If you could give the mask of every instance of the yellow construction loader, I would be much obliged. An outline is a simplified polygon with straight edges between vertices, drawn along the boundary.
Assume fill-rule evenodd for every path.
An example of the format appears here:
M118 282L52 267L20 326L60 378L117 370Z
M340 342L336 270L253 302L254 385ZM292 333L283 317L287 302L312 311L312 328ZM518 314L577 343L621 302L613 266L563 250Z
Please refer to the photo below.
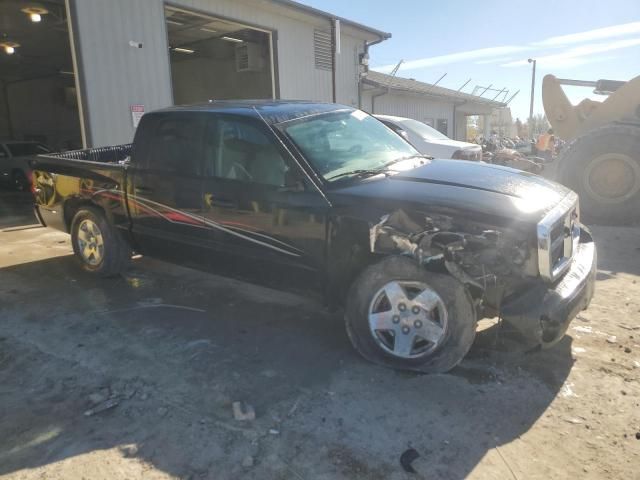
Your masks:
M546 75L543 80L542 95L545 113L557 137L569 143L551 169L545 166L545 176L550 176L575 190L580 196L581 214L587 222L606 224L626 224L640 222L640 75L627 82L606 80L590 81L559 79L552 75ZM608 96L602 102L586 99L575 106L571 104L563 90L563 85L593 87L595 93Z

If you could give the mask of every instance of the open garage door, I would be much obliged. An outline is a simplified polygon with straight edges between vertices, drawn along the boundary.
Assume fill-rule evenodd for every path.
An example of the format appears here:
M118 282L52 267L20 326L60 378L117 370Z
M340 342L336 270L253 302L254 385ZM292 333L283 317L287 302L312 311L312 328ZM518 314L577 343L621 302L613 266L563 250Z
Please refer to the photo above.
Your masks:
M0 140L10 140L14 142L31 141L44 144L55 150L82 148L82 141L78 103L71 49L68 22L64 0L52 0L33 2L26 0L1 0L0 7Z
M271 32L233 22L166 6L165 11L168 35L174 104L186 104L218 99L267 99L276 97Z

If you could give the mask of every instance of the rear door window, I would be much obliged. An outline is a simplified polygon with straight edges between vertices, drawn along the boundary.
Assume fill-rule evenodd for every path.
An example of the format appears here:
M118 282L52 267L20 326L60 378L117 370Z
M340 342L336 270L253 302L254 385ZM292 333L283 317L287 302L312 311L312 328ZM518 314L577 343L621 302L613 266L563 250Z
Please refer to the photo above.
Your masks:
M150 170L155 170L189 176L201 175L203 136L206 117L202 114L172 114L163 115L156 122L153 135L147 144L148 152L141 165Z

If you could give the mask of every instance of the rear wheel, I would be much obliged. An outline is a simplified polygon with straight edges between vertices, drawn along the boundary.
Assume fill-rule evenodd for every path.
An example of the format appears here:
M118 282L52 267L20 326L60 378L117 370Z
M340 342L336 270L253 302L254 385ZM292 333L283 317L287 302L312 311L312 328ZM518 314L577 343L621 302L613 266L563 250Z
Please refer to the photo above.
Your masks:
M447 275L428 272L411 260L403 257L389 257L365 270L351 288L347 299L346 318L347 332L352 343L358 352L368 360L394 368L407 369L430 373L447 372L462 360L473 343L476 327L476 315L472 299L464 286L453 278Z
M120 235L108 221L100 210L92 207L84 207L77 212L73 219L71 226L71 233L73 250L82 267L86 271L103 276L113 276L119 274L126 268L131 256L131 251Z
M610 125L596 130L578 139L571 144L559 162L560 180L579 194L582 216L587 223L608 224L626 224L640 221L640 127L624 125Z

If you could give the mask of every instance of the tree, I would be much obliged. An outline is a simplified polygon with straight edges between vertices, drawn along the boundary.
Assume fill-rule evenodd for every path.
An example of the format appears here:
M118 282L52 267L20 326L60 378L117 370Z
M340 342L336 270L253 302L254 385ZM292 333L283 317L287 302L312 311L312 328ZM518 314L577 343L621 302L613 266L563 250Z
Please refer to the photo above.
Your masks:
M528 125L531 138L536 138L542 133L546 132L550 127L550 125L545 114L538 114L529 119Z

